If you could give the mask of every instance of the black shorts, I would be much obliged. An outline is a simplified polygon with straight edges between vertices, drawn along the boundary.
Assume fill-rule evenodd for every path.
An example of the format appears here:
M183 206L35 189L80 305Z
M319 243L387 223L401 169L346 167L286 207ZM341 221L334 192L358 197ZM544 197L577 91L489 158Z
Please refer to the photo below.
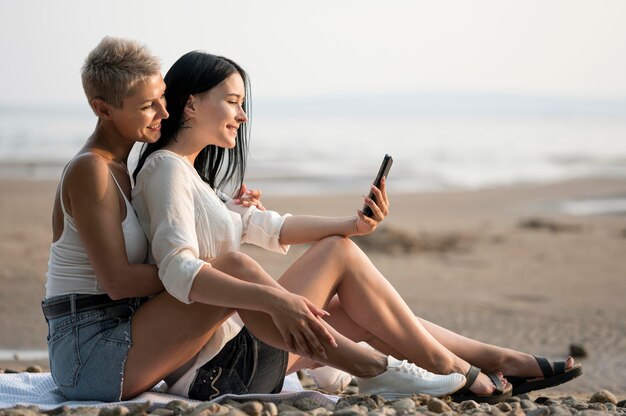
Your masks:
M199 369L189 391L189 398L199 400L211 400L223 394L279 393L282 389L288 362L288 353L268 345L259 340L244 327L239 333L223 347L217 355Z

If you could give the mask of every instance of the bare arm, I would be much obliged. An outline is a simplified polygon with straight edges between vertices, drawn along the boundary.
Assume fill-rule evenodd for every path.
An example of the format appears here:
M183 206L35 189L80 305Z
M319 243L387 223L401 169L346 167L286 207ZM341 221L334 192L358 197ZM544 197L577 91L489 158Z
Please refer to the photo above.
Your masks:
M325 217L302 215L295 215L286 218L281 229L280 236L280 244L298 244L318 241L326 237L334 235L339 235L348 237L356 234L356 222L358 217L356 215L348 217Z
M375 194L377 203L366 197L364 201L372 210L373 214L373 218L365 216L361 210L357 211L356 215L348 217L325 217L297 215L286 218L280 232L280 244L296 244L314 242L333 235L338 235L348 237L359 235L365 235L373 232L389 212L389 203L386 191L386 179L382 178L380 190L372 185L372 190Z
M295 351L309 355L316 350L322 357L327 357L325 348L319 339L324 339L332 345L336 346L335 340L321 322L321 318L329 314L325 311L318 307L304 297L290 292L278 285L261 284L249 282L222 272L206 264L196 275L189 294L189 299L198 302L232 308L263 312L271 316L274 323L281 334L288 350ZM213 262L220 261L218 256Z
M119 191L110 175L108 166L105 160L95 155L84 155L70 165L66 173L63 188L67 194L69 202L67 207L75 221L77 229L99 283L112 299L152 295L162 291L163 287L158 277L156 266L147 264L129 264L121 224L122 220L119 205Z

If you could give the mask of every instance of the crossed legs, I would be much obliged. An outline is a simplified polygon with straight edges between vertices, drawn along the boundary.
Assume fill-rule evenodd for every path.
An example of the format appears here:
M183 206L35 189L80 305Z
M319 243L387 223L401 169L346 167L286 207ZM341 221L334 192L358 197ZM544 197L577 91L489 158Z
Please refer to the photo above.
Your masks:
M444 374L466 372L471 363L487 370L515 370L510 375L529 376L540 375L532 356L472 340L416 317L400 296L360 249L349 240L341 237L329 237L315 244L284 273L277 283L253 260L240 253L229 253L212 261L213 267L244 280L275 286L306 297L316 305L327 308L332 315L325 320L338 345L337 349L326 344L327 358L316 354L305 358L342 369L360 377L368 377L382 373L387 365L384 355L357 345L355 341L365 340L384 353L407 359L433 372ZM195 356L215 332L219 325L233 313L231 309L195 303L187 306L166 293L161 293L143 305L134 315L132 325L133 343L126 362L123 398L131 397L147 389L182 366ZM268 314L240 309L239 314L252 332L263 341L278 348L285 349L284 341ZM482 374L472 387L474 393L487 394L493 392L493 383Z
M434 372L444 374L455 372L465 373L471 363L487 372L496 372L523 377L542 377L542 372L532 355L474 340L458 334L414 315L400 296L356 245L346 239L328 239L307 252L304 257L292 266L279 281L283 284L289 285L292 292L299 293L303 286L316 286L321 278L333 281L333 273L327 270L320 272L323 276L307 280L303 275L308 268L320 270L321 258L337 257L339 264L344 266L335 288L337 294L325 305L331 316L324 319L337 330L354 341L365 341L381 352L402 359L406 359ZM482 374L472 388L476 393L487 394L493 392L493 383ZM566 368L571 368L575 363L570 357L566 362ZM299 277L288 277L290 272ZM303 259L308 255L312 256L307 260Z

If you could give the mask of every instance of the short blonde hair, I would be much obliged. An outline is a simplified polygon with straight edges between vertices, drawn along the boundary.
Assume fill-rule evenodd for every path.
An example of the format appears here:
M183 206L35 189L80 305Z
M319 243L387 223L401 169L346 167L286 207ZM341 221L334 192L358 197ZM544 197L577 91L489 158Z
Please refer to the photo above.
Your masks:
M160 73L160 60L151 53L147 47L133 40L111 37L107 36L92 50L85 60L81 70L81 75L83 87L90 106L95 98L99 98L117 108L122 106L123 99L131 95L134 87L148 77Z

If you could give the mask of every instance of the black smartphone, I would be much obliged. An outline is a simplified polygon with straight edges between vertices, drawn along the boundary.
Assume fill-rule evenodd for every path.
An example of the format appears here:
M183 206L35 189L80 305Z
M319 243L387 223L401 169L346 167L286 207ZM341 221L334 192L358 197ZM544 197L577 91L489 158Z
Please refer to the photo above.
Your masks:
M390 155L386 154L384 157L377 175L373 183L377 188L380 188L380 184L382 177L387 177L389 171L393 163L393 159ZM363 213L367 216L371 218L373 215L371 208L366 204L364 204ZM376 198L373 192L370 190L368 197L376 203Z

